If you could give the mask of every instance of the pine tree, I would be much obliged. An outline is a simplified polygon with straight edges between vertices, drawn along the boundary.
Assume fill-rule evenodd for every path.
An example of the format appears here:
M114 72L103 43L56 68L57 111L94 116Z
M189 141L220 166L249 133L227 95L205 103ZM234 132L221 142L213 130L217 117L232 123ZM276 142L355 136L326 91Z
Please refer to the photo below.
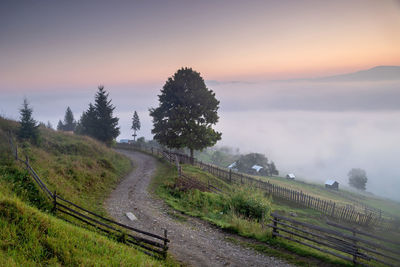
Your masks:
M59 131L63 131L64 130L64 126L61 120L59 120L57 126L57 130Z
M63 130L66 131L74 131L76 126L76 122L74 118L73 114L70 108L71 107L67 107L67 109L65 113L63 126Z
M88 110L83 112L81 116L80 120L77 125L75 131L75 133L83 135L87 135L96 138L96 128L98 123L97 114L95 107L90 102Z
M215 93L207 88L203 79L198 72L194 71L190 68L181 68L175 73L173 77L168 78L159 96L159 107L154 109L150 109L150 114L153 118L153 127L152 132L156 141L171 148L180 148L187 147L190 151L191 157L193 157L194 150L200 150L209 146L213 146L217 141L221 139L221 133L215 131L211 126L217 123L219 118L217 114L219 102L215 97Z
M27 100L25 97L22 108L20 110L20 127L18 132L18 136L22 139L29 139L36 143L38 141L39 133L37 122L32 118L33 109L29 107L29 105Z
M134 134L132 135L134 138L134 142L136 139L136 132L140 130L141 126L140 120L138 115L136 111L134 111L134 114L132 120L132 125L131 129L135 130L134 131Z
M49 129L53 129L53 127L50 121L48 121L46 127Z
M97 124L95 128L96 130L95 134L95 138L108 144L111 144L112 140L114 140L120 133L119 129L118 124L119 119L117 117L113 117L113 112L115 108L108 99L109 94L104 90L104 86L99 86L98 91L95 97L95 104L94 106L96 111L97 119Z

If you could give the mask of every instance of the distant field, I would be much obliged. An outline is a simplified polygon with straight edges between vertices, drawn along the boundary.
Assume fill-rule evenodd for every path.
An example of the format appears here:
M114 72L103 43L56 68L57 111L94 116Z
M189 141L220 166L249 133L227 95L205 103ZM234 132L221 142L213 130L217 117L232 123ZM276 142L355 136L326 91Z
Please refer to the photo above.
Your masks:
M269 180L275 184L288 188L300 191L318 197L322 199L334 201L338 203L354 205L360 209L362 209L363 204L383 211L383 216L389 215L396 216L400 216L400 203L388 199L384 199L377 196L372 195L368 195L364 193L360 193L352 192L342 189L341 190L340 186L338 191L332 190L327 190L324 186L319 184L307 183L300 181L295 180L291 180L281 177L267 177L253 176L254 178L266 181Z

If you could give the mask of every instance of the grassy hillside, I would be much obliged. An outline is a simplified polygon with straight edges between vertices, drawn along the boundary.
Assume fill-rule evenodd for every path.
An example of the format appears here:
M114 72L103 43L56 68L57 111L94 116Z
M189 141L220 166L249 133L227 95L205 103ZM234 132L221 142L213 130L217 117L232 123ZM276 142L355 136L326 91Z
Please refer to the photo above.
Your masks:
M296 220L323 226L327 228L336 229L325 224L326 216L318 211L301 207L290 202L272 198L263 192L245 185L240 186L228 184L210 174L190 165L183 165L181 170L188 176L206 183L209 181L212 185L221 189L224 193L220 194L201 192L197 190L180 190L174 186L178 175L175 167L165 164L161 164L153 185L154 191L173 208L178 211L172 214L179 220L186 220L180 213L198 217L210 222L225 230L260 241L260 243L248 242L233 237L232 242L239 243L245 246L251 247L269 255L282 258L297 265L351 265L351 263L345 262L340 259L296 243L272 237L271 228L265 225L271 223L269 212L274 211L288 217L295 216ZM335 199L340 198L333 192L331 196L330 193L316 185L309 185L299 182L290 182L283 178L273 178L277 183L304 189L316 196ZM374 234L394 240L400 237L399 233L378 232ZM261 216L252 216L261 210ZM369 232L374 232L374 229L365 229Z
M162 263L150 257L127 246L109 239L96 233L72 225L27 205L15 197L7 197L0 195L0 235L0 266L112 266L160 266Z
M352 190L346 186L340 185L340 191L332 191L326 190L324 184L322 183L305 182L300 179L293 180L289 180L284 177L272 176L274 177L256 176L252 176L257 179L268 181L280 186L291 189L296 190L321 199L328 200L344 205L353 205L360 211L364 209L366 205L369 208L382 210L382 216L387 217L399 217L400 211L400 203L392 200L382 198L366 192ZM239 155L233 153L232 149L226 148L218 148L215 147L207 149L200 152L196 152L195 156L198 160L225 168L230 164L238 159Z
M132 167L130 161L125 157L111 150L103 144L85 136L79 136L67 133L54 131L50 129L42 128L40 130L41 136L38 147L28 142L17 142L19 150L19 157L24 158L28 156L31 165L42 179L52 191L56 190L57 194L70 200L82 206L98 212L104 212L102 205L105 198L113 188L121 177L129 171ZM6 158L9 153L9 146L8 142L7 131L11 130L15 135L18 124L15 122L1 119L0 124L0 146L5 153ZM13 162L8 159L6 166L13 170L23 171L22 169Z
M171 214L178 220L184 221L186 218L178 213L181 213L201 218L227 231L236 233L242 236L254 238L262 243L246 242L240 239L230 238L230 241L258 250L271 256L278 257L297 265L304 266L318 266L322 264L325 266L348 265L350 264L325 254L314 251L303 246L284 241L278 241L271 237L271 229L265 225L270 222L269 215L269 211L279 211L284 213L297 212L300 220L317 221L321 219L321 214L312 210L306 210L290 206L273 200L254 188L233 186L225 183L219 179L192 166L187 165L183 165L183 170L185 174L189 176L205 182L209 180L211 184L218 186L226 193L222 194L217 194L205 192L201 192L197 190L181 191L173 186L177 178L177 172L175 168L161 162L152 185L152 189L172 207L179 212Z
M10 131L15 136L19 123L1 118L0 119L0 266L37 266L50 265L58 266L62 265L69 266L145 266L176 265L171 258L166 261L158 261L129 246L124 245L95 232L72 225L52 215L51 205L29 175L22 165L16 162L11 153L7 135ZM106 215L103 205L105 199L118 182L132 167L129 160L100 143L89 138L66 133L57 132L50 129L40 128L41 137L37 146L27 142L16 141L19 148L19 155L22 159L27 155L32 166L50 189L63 197L91 210Z

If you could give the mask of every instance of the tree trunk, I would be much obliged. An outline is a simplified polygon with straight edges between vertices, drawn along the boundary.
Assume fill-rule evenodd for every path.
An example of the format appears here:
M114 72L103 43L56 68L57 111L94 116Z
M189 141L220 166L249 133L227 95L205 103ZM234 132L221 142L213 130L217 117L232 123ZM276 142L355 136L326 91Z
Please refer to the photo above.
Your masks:
M193 166L194 162L194 151L191 147L190 149L190 162Z

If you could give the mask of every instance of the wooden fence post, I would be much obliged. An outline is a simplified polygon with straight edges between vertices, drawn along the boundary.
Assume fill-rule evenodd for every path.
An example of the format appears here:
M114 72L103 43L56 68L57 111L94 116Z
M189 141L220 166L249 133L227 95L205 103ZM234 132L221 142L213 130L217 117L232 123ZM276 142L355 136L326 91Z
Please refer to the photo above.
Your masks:
M18 147L16 143L15 148L15 159L18 160Z
M229 182L232 183L232 169L229 169Z
M29 159L27 155L25 156L26 160L25 162L28 167L29 163Z
M331 212L331 217L334 217L335 208L335 204L337 203L333 202L332 213Z
M354 266L357 262L357 254L358 250L357 245L357 241L354 239L353 242L354 247L353 262ZM353 236L354 238L356 237L356 233L354 228L353 230Z
M272 236L274 239L277 233L278 235L277 224L278 219L277 217L273 217L274 218L273 227Z
M56 213L57 207L57 199L56 201L57 198L56 191L54 191L53 196L53 212Z
M167 256L167 248L168 250L167 241L167 229L164 229L164 236L165 240L164 238L163 250L163 254L164 260Z

